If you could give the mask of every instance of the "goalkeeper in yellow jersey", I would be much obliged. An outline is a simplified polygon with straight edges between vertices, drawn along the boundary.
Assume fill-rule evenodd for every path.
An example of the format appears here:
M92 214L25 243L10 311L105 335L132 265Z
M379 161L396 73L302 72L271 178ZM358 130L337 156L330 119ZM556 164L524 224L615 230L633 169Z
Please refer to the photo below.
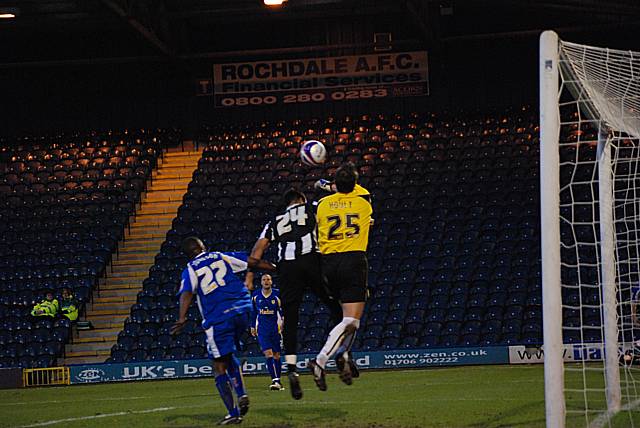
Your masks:
M326 391L325 366L328 360L335 354L341 380L348 385L352 384L353 371L355 366L350 359L350 351L363 314L367 293L368 263L366 253L373 213L369 191L357 184L358 174L354 165L350 163L342 166L336 171L333 184L320 182L318 187L327 189L328 185L335 193L318 200L317 208L318 242L322 260L322 271L326 279L330 291L341 303L343 314L342 321L332 329L325 344L315 359L308 363L319 390Z

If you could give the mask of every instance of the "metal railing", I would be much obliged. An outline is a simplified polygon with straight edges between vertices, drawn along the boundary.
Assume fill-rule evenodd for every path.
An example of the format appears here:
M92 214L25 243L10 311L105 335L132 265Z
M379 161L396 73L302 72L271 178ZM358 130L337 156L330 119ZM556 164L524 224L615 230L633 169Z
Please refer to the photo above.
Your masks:
M23 387L58 385L70 385L70 372L68 367L53 367L51 368L46 368L24 369L23 372Z

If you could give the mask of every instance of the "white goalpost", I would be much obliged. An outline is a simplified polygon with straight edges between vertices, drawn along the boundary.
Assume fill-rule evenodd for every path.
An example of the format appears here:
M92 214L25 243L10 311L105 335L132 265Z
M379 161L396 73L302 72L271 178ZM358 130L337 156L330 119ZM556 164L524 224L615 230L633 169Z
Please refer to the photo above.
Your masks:
M640 328L634 313L640 286L640 53L587 46L563 41L551 30L540 36L540 155L542 272L546 423L548 427L581 426L640 426Z

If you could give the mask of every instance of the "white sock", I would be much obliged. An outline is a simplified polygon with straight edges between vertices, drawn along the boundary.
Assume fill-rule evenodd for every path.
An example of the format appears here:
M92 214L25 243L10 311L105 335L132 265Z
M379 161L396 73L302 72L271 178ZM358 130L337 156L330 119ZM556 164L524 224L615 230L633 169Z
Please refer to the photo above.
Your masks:
M338 349L336 353L338 355L343 354L344 358L348 360L348 353L351 349L352 346L355 340L356 332L353 333L348 335L347 335Z
M344 317L342 321L332 329L325 344L316 358L316 361L320 367L324 368L328 359L333 356L344 341L346 337L352 335L346 332L347 327L351 325L357 329L360 323L358 319L348 317Z
M291 355L287 354L286 356L285 354L285 363L288 364L294 364L294 366L297 362L297 355Z

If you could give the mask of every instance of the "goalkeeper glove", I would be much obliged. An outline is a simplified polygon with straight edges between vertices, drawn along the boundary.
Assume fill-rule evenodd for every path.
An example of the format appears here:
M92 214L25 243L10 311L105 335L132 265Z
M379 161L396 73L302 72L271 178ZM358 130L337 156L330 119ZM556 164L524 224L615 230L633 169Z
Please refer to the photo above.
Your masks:
M332 182L328 180L324 179L319 179L319 180L315 182L314 187L315 189L319 189L328 192L333 192L332 187L331 189Z

